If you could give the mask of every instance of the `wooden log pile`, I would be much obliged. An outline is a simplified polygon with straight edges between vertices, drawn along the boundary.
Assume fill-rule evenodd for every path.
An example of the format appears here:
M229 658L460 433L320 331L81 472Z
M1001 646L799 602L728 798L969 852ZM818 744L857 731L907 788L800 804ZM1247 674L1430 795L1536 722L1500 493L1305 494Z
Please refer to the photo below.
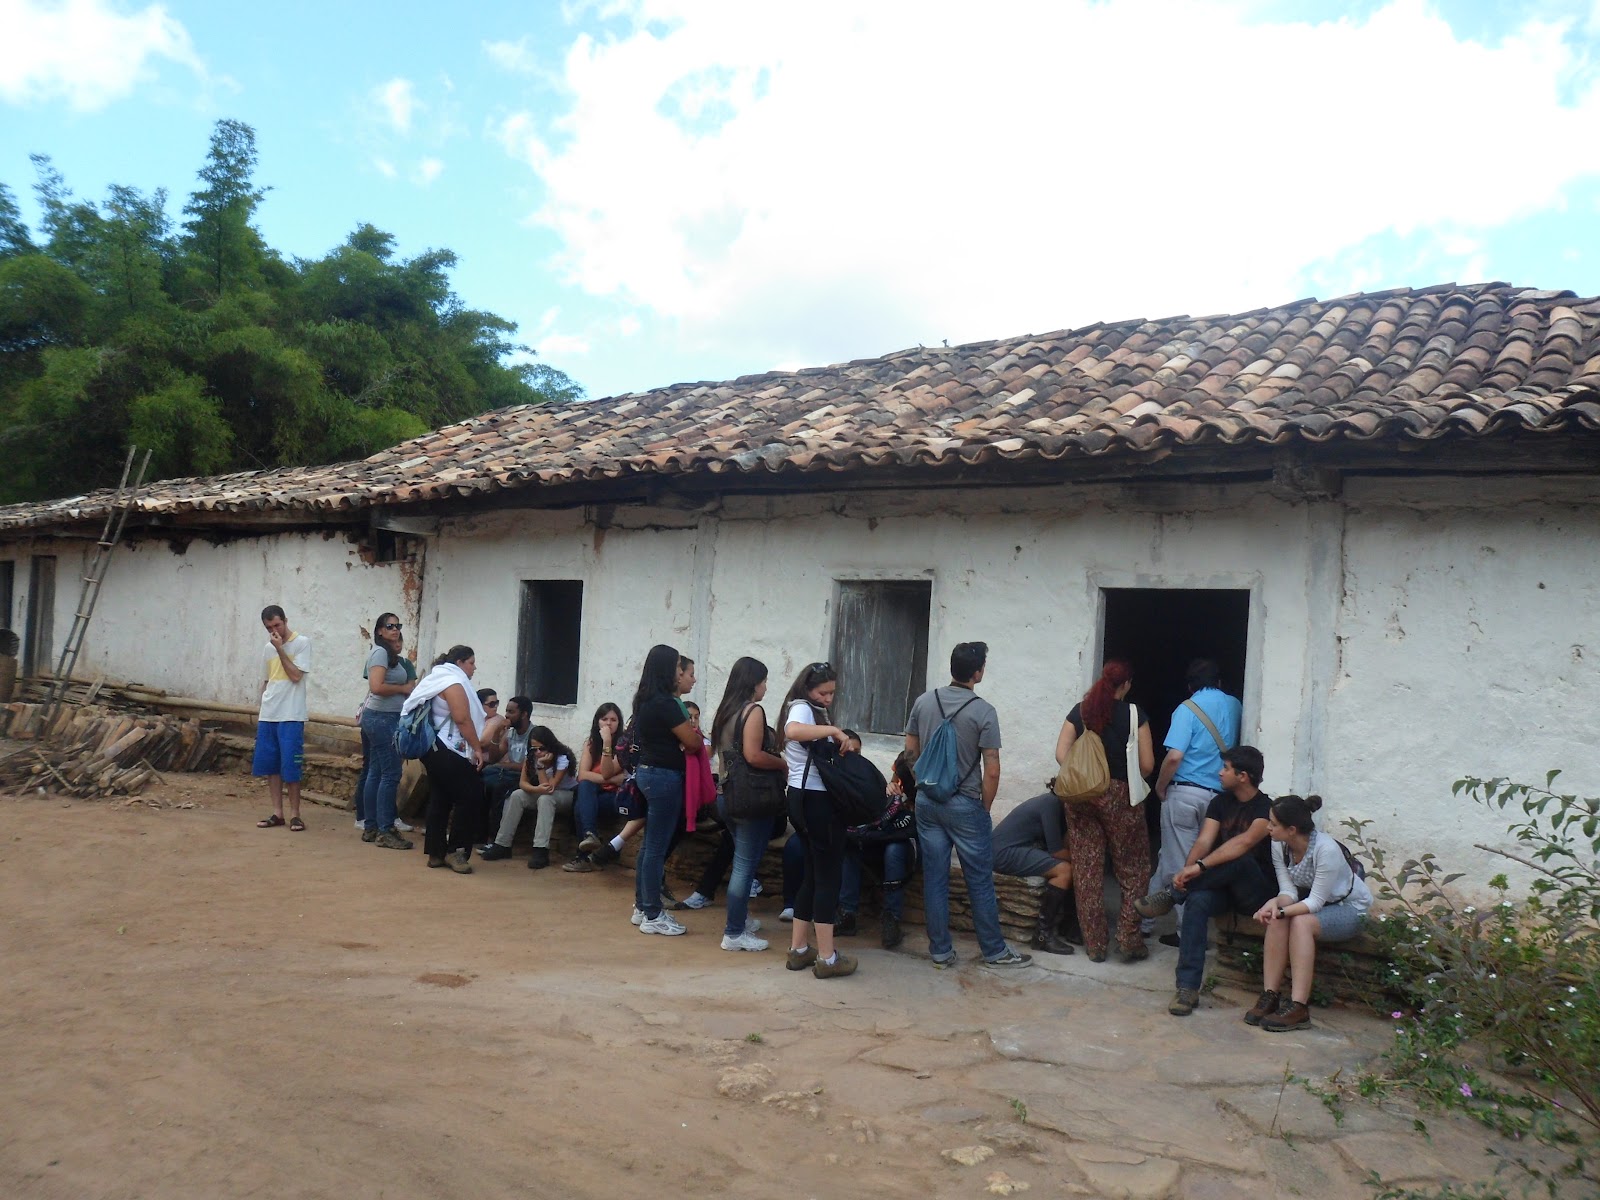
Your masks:
M221 748L216 738L197 719L121 712L102 706L59 705L52 713L44 704L15 702L0 707L0 736L34 744L0 759L0 789L16 794L35 789L82 798L134 795L160 776L160 771L203 771L210 768Z

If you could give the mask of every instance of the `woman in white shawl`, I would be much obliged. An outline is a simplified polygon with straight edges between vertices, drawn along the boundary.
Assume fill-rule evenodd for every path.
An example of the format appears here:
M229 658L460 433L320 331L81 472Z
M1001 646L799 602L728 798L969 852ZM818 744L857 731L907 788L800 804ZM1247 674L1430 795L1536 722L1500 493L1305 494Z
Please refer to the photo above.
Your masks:
M421 759L430 783L424 844L429 868L448 868L462 874L471 873L471 846L481 838L485 801L480 773L484 757L480 738L486 721L485 711L470 683L475 670L475 652L466 645L456 645L435 661L429 673L418 682L402 708L402 718L425 703L431 705L429 717L435 733L434 746Z

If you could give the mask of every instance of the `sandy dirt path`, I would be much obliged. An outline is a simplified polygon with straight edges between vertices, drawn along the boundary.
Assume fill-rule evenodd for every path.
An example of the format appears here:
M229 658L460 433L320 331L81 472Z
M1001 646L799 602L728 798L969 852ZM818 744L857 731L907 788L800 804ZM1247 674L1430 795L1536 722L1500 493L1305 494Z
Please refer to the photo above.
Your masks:
M1463 1131L1408 1157L1404 1114L1378 1114L1335 1130L1320 1104L1282 1089L1285 1067L1312 1074L1359 1063L1383 1043L1383 1025L1349 1014L1320 1019L1317 1031L1272 1040L1238 1022L1234 996L1180 1023L1163 1013L1171 963L1121 981L1049 970L933 972L915 930L896 954L860 938L861 973L839 982L784 971L775 900L754 905L778 944L762 955L720 951L721 908L685 915L688 937L642 937L629 923L632 874L529 873L520 857L464 877L423 868L421 851L388 852L360 843L345 814L307 806L308 833L253 828L264 808L247 780L181 776L156 793L164 809L33 797L0 799L0 1031L6 1059L0 1095L0 1197L420 1197L979 1197L1016 1180L1040 1195L1361 1196L1362 1158L1397 1154L1415 1175L1482 1151ZM993 1155L969 1168L945 1160L942 1150L980 1146Z

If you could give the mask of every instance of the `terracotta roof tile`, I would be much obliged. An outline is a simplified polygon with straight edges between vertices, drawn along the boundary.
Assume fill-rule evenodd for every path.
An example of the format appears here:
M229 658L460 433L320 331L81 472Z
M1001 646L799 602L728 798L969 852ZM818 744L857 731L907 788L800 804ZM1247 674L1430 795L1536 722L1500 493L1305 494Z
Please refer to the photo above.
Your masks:
M525 406L500 410L389 448L363 461L157 483L142 494L137 507L147 513L350 509L435 500L505 489L689 472L794 474L901 466L921 470L952 464L1035 457L1063 461L1119 454L1154 459L1201 446L1391 439L1401 443L1531 432L1600 433L1600 300L1486 283L1313 300L1242 314L1127 321L936 350L917 348L846 364L696 383L563 406ZM103 520L108 495L0 508L0 530Z

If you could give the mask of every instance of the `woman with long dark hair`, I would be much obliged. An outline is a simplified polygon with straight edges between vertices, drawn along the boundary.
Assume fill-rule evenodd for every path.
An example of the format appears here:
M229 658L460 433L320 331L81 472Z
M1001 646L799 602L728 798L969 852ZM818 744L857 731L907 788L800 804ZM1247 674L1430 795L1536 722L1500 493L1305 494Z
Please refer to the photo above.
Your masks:
M1056 747L1057 764L1064 767L1075 741L1090 729L1102 738L1111 785L1093 801L1070 804L1066 816L1068 844L1084 946L1092 962L1103 962L1108 954L1108 934L1103 895L1104 862L1108 847L1121 895L1116 937L1124 961L1137 961L1149 957L1133 901L1146 894L1151 868L1142 804L1130 804L1130 775L1148 776L1154 768L1154 753L1148 721L1139 713L1136 763L1128 758L1133 708L1126 699L1133 683L1129 663L1115 659L1105 662L1100 676L1066 717Z
M432 668L405 700L402 717L424 704L430 705L428 718L434 732L434 744L421 760L430 782L424 844L429 868L448 868L460 874L472 873L471 847L481 832L486 802L479 772L483 761L482 734L486 721L485 711L470 683L475 670L475 652L467 645L455 645L434 661Z
M788 804L790 820L799 836L806 857L803 878L793 906L794 918L786 968L796 971L811 967L816 978L842 977L855 972L857 960L837 952L834 937L846 844L845 826L837 814L819 774L811 762L812 744L831 738L838 749L847 741L843 730L830 722L828 710L837 694L837 675L830 663L816 661L800 671L781 707L783 757L788 769Z
M1370 889L1339 842L1317 830L1312 816L1323 807L1320 796L1286 795L1271 803L1267 833L1274 844L1272 856L1279 892L1253 915L1265 928L1263 955L1263 993L1243 1020L1271 1032L1289 1031L1310 1025L1309 1002L1314 977L1317 943L1347 941L1358 933L1373 900ZM1291 975L1292 991L1287 1001L1280 995L1286 967Z
M773 771L786 769L786 762L771 752L771 735L761 703L767 691L769 673L765 663L746 655L734 663L711 727L712 743L721 758L725 811L730 759L736 755L752 769ZM724 813L724 823L733 838L733 862L726 895L726 919L721 948L728 951L762 951L769 945L747 928L750 883L772 832L774 818L732 819Z
M409 850L414 844L396 831L396 798L403 765L394 738L404 702L416 686L416 671L409 659L402 655L403 631L397 614L386 612L379 616L373 627L373 647L364 665L369 688L359 715L363 746L367 756L358 803L358 818L364 822L362 840L386 848Z
M578 853L563 869L570 872L592 872L601 866L594 855L605 845L597 831L603 807L613 817L617 815L616 796L625 774L615 758L614 742L622 726L621 708L613 702L605 702L596 709L588 736L583 743L579 755L574 813L579 839Z
M657 643L647 654L633 702L633 719L639 752L634 779L647 804L643 846L635 863L636 899L633 920L642 933L675 936L684 933L686 928L662 908L661 894L664 864L673 835L683 817L685 793L685 753L703 749L701 735L678 696L681 657L675 648Z

